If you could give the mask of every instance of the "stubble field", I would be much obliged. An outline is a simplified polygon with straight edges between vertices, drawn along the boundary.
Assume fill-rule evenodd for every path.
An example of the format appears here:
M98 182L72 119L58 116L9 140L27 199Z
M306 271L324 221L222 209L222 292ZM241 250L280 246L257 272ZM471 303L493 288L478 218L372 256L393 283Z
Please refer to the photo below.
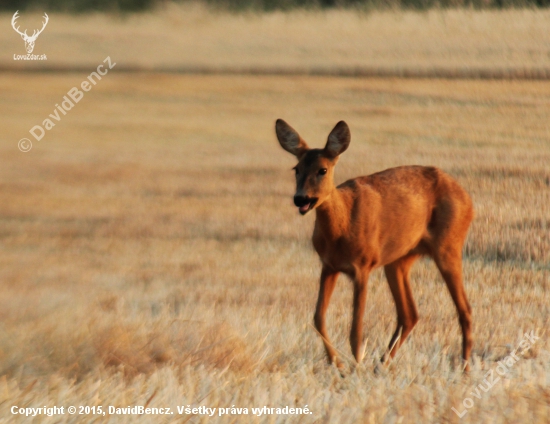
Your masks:
M149 417L152 422L526 422L547 423L550 412L549 294L550 286L550 82L472 81L116 74L116 67L27 153L19 152L16 142L47 117L68 90L85 79L86 75L1 74L0 78L2 127L0 150L0 414L4 422L32 421L9 413L13 405L24 407L84 405L171 407L175 415ZM435 165L454 175L473 197L476 214L464 251L464 280L473 311L475 339L471 373L465 377L460 370L460 330L452 301L433 263L423 259L413 267L412 282L421 320L390 366L381 375L372 372L395 327L395 309L382 271L375 271L370 279L365 328L365 361L356 368L347 342L351 316L351 284L341 276L328 313L328 328L347 365L344 378L325 362L321 340L311 326L321 266L309 242L315 216L300 217L292 204L294 159L277 145L273 125L279 116L294 125L312 146L322 146L331 127L344 118L352 130L352 143L337 165L336 182L404 164ZM218 407L308 407L312 416L177 415L176 405ZM491 389L475 398L471 393L531 330L540 338ZM35 418L36 422L134 422L137 416L65 416ZM461 420L451 408L462 413L467 396L474 404Z

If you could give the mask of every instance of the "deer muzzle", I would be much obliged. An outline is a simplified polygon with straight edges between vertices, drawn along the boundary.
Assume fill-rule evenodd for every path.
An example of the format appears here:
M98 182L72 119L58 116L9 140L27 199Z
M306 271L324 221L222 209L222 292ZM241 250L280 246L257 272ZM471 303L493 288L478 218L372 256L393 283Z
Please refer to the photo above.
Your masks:
M318 198L314 198L307 196L296 195L295 197L294 195L294 203L299 209L299 214L304 215L312 209L315 205L318 200Z

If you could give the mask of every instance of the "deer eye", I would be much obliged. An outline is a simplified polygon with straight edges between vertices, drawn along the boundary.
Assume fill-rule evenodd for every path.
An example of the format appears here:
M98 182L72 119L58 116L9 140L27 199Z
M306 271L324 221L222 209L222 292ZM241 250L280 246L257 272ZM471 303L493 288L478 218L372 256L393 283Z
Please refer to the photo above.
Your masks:
M299 175L299 171L297 167L293 168L293 170L294 170L296 175Z
M321 168L318 172L319 175L325 175L327 173L327 169L325 168Z

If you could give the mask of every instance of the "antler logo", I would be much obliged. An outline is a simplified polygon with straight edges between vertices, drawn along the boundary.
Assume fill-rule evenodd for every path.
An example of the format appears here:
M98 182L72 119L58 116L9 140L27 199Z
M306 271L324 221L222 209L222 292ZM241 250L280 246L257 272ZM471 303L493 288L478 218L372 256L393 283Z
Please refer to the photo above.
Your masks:
M33 52L35 42L37 38L45 28L49 20L48 14L44 13L44 18L45 20L41 29L39 30L34 30L31 36L27 35L27 29L25 32L21 32L17 26L16 28L16 21L18 17L18 11L16 11L12 18L12 26L15 31L20 34L24 41L26 50L29 54Z

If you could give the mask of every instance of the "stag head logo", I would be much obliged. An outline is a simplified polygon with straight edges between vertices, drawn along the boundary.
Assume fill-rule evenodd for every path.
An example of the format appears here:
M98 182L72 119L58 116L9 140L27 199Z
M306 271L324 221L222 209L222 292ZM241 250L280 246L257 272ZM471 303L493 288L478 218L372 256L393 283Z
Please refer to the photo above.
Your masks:
M20 34L23 39L25 43L25 47L28 54L32 53L34 48L35 42L37 38L45 28L49 20L48 14L44 13L44 18L45 20L41 29L39 30L34 30L31 36L27 35L27 30L21 32L17 26L16 28L16 21L18 17L18 11L16 11L12 18L12 26L15 31Z

